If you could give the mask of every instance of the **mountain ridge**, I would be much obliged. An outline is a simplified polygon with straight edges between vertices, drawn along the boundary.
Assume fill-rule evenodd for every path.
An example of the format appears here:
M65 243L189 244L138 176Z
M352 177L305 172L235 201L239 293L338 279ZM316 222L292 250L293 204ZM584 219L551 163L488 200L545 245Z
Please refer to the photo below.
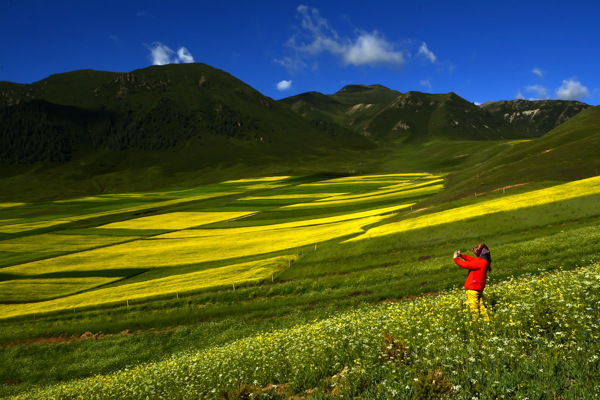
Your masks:
M118 190L145 190L166 185L188 185L269 173L294 174L330 173L337 174L359 173L368 167L372 173L385 166L395 165L400 150L403 157L422 157L429 143L451 143L454 150L462 143L490 142L489 152L497 140L534 138L546 134L541 124L529 129L481 106L477 106L454 93L432 94L413 91L402 93L381 85L348 84L332 95L308 92L275 101L230 74L205 64L195 63L148 67L124 73L92 70L82 70L57 74L32 84L0 82L0 180L6 198L46 196L54 197ZM550 102L541 104L554 124L581 111L585 104L557 103ZM445 151L442 144L432 165L458 169L464 162L455 151ZM516 112L532 104L520 102L507 104ZM418 165L424 168L427 163L406 161L401 168Z

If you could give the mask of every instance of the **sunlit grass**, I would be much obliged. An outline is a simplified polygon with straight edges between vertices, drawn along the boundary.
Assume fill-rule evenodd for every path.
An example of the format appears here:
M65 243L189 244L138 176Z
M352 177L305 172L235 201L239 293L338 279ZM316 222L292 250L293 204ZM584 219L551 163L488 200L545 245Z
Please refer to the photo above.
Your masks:
M534 191L480 202L476 204L460 207L426 215L414 217L398 222L391 223L369 229L365 234L348 240L353 241L366 239L399 233L411 230L464 220L484 215L506 211L510 211L562 201L575 198L595 195L600 193L600 177L594 177Z
M237 212L176 212L138 218L120 222L117 222L101 226L98 228L113 229L154 229L177 230L219 222L241 217L254 213L256 211L241 211Z

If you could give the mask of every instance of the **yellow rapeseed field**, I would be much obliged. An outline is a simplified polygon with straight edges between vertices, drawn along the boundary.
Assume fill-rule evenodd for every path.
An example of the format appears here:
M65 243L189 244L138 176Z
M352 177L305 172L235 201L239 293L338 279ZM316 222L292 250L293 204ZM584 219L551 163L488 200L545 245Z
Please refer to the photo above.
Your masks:
M0 305L0 315L4 318L20 315L25 315L106 304L136 300L156 296L186 292L226 285L237 285L269 278L272 274L281 270L297 259L298 255L289 255L242 263L190 273L112 287L101 288L91 291L66 297L37 303ZM76 291L81 290L83 281L80 279L67 282L56 280L46 280L39 284L40 288L51 290L53 282L63 288L65 284L72 284ZM102 279L94 286L99 286ZM29 282L24 281L24 286Z
M363 193L356 195L348 195L343 199L328 198L306 203L299 203L282 207L283 208L311 208L329 206L335 206L353 204L365 203L384 200L400 199L409 197L424 196L435 193L443 189L443 183L433 185L415 189L403 190L395 190L375 191L367 193Z
M292 177L290 176L274 176L270 177L248 178L242 179L225 181L224 184L228 184L233 183L238 184L257 183L264 182L281 181Z
M40 301L68 296L113 282L123 278L121 277L102 277L94 276L92 277L68 278L46 278L24 279L12 280L0 282L0 298L4 302L25 302ZM21 308L22 305L14 305L15 308ZM0 306L1 311L3 306Z
M470 205L412 218L402 221L379 226L368 230L365 234L348 240L353 241L388 235L435 225L459 221L493 213L509 211L566 200L573 198L592 195L600 193L600 177L594 177L547 188L491 200Z
M256 211L239 211L237 212L176 212L139 218L120 222L117 222L101 226L98 228L115 229L155 229L176 230L189 228L227 220L237 218L254 213Z
M170 239L144 239L38 261L3 268L3 272L17 275L30 276L45 273L76 271L89 271L113 269L172 267L275 252L313 244L349 235L363 232L362 227L381 221L385 217L373 216L352 220L314 226L296 227L266 231L259 235L255 232L241 233L233 233L215 238L211 236L192 238Z
M256 232L262 232L270 230L276 230L321 225L357 219L390 213L402 209L409 207L415 203L407 203L389 207L375 209L362 212L352 213L329 217L312 219L276 224L260 226L253 226L236 228L218 229L190 229L173 232L155 236L155 238L162 239L190 238L205 237L228 236Z
M346 193L307 193L305 194L287 194L267 196L251 196L238 199L238 201L268 200L278 200L297 199L301 199L320 198L329 197L333 195L342 195Z
M137 239L137 236L116 236L94 235L66 235L50 233L46 234L33 235L19 238L0 241L0 251L7 252L51 252L55 251L64 252L71 252L104 246Z
M13 223L1 226L0 227L0 233L18 233L38 229L50 227L71 222L73 219L55 219L53 220L30 222Z
M28 203L14 202L2 202L4 203L0 203L0 208L8 208L22 206L27 204Z

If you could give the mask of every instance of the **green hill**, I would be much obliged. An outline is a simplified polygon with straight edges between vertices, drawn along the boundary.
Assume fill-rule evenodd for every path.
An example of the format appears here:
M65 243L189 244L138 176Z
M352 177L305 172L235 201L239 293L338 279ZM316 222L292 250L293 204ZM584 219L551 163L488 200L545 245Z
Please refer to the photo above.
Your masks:
M152 67L124 74L93 71L78 71L55 75L31 85L0 84L0 160L3 176L13 178L2 183L8 187L3 196L18 196L19 192L32 198L57 196L52 190L60 188L66 192L90 193L94 191L143 188L182 185L188 180L212 181L272 169L284 170L290 166L301 166L327 159L345 160L350 152L372 149L376 146L367 139L339 125L308 121L226 73L203 64L187 64Z
M598 175L600 171L600 106L588 108L540 138L523 142L507 143L498 148L498 152L479 164L459 170L448 176L449 189L444 196L450 196L451 194L481 192L495 189L505 186L518 185L546 181L568 181Z

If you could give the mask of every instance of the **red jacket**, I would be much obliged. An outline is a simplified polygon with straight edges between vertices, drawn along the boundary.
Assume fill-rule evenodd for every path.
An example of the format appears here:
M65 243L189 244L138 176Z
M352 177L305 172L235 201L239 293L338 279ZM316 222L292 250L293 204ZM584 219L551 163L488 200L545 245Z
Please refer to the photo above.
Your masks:
M462 254L460 256L454 259L457 265L461 267L469 270L464 286L465 289L472 290L476 290L480 291L484 289L486 284L486 278L489 262L485 258L469 256Z

